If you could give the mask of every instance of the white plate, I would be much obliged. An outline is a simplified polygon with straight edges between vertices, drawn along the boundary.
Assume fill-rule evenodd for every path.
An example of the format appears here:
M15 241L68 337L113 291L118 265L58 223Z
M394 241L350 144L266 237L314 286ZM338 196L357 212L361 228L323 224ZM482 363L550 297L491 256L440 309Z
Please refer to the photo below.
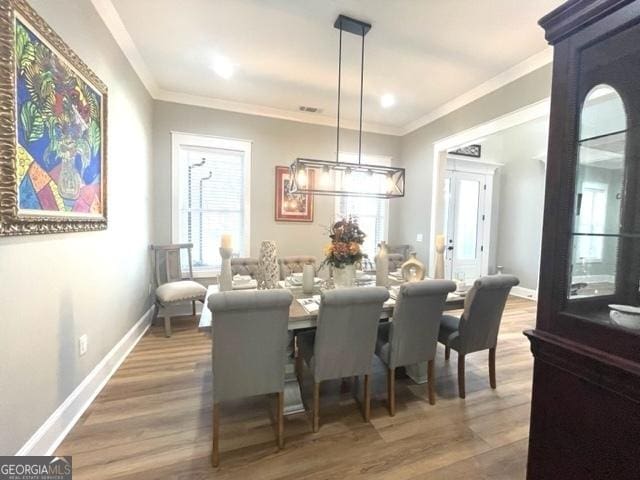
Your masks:
M239 282L241 283L232 282L232 289L235 290L257 289L257 280L253 279L248 282Z
M640 315L640 307L638 307L627 305L616 304L607 305L610 309L628 314L636 315Z

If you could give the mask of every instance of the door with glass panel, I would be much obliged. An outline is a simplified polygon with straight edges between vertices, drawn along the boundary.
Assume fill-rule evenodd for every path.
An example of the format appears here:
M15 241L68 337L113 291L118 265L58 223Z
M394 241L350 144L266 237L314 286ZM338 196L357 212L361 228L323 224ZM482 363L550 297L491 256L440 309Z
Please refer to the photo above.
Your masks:
M481 174L446 170L444 184L444 233L446 245L445 254L445 278L471 283L482 275L483 237L483 223L485 216L485 176Z

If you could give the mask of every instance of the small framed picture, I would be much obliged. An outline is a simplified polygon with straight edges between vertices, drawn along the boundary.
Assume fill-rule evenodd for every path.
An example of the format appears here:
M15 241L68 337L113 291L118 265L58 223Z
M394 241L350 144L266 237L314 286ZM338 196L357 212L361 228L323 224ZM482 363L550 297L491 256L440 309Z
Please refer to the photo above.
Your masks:
M296 222L313 222L314 208L314 198L312 194L298 193L291 193L290 189L291 185L290 171L288 166L276 166L276 183L275 216L275 221ZM312 187L314 183L314 172L310 169L308 181Z

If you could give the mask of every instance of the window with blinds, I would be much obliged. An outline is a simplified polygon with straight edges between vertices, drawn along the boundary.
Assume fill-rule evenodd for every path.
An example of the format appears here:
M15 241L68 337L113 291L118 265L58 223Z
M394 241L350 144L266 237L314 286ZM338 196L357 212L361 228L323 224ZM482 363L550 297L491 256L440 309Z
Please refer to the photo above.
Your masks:
M577 221L578 232L585 234L604 234L606 230L607 208L607 185L602 183L590 182L584 182L582 188L580 206L580 211ZM590 262L597 262L602 261L603 257L604 243L604 237L600 236L583 236L576 239L577 256L579 260Z
M249 222L249 205L250 143L232 140L180 135L177 139L174 134L174 243L193 243L192 258L195 275L204 276L219 272L221 261L219 250L221 234L232 234L234 255L241 256L248 256Z
M360 228L367 236L363 245L363 251L372 261L377 252L377 245L382 241L387 239L389 200L376 198L341 196L336 198L335 210L336 218L343 218L350 215L357 218ZM384 178L378 179L369 175L365 172L353 172L341 181L350 182L349 189L357 191L359 186L365 191L368 189L367 182L376 181L384 182ZM363 155L361 163L377 165L390 165L389 157L367 156ZM340 154L340 162L357 163L357 155L349 154ZM380 184L379 188L383 190L386 186Z

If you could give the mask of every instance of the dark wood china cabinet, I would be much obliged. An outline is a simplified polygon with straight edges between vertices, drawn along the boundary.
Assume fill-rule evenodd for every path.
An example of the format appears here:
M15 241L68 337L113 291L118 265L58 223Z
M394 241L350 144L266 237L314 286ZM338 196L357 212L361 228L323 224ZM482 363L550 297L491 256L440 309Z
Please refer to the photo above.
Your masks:
M538 309L536 328L527 332L535 359L527 479L640 479L640 207L640 0L570 0L539 21L554 49L554 58L544 223Z

